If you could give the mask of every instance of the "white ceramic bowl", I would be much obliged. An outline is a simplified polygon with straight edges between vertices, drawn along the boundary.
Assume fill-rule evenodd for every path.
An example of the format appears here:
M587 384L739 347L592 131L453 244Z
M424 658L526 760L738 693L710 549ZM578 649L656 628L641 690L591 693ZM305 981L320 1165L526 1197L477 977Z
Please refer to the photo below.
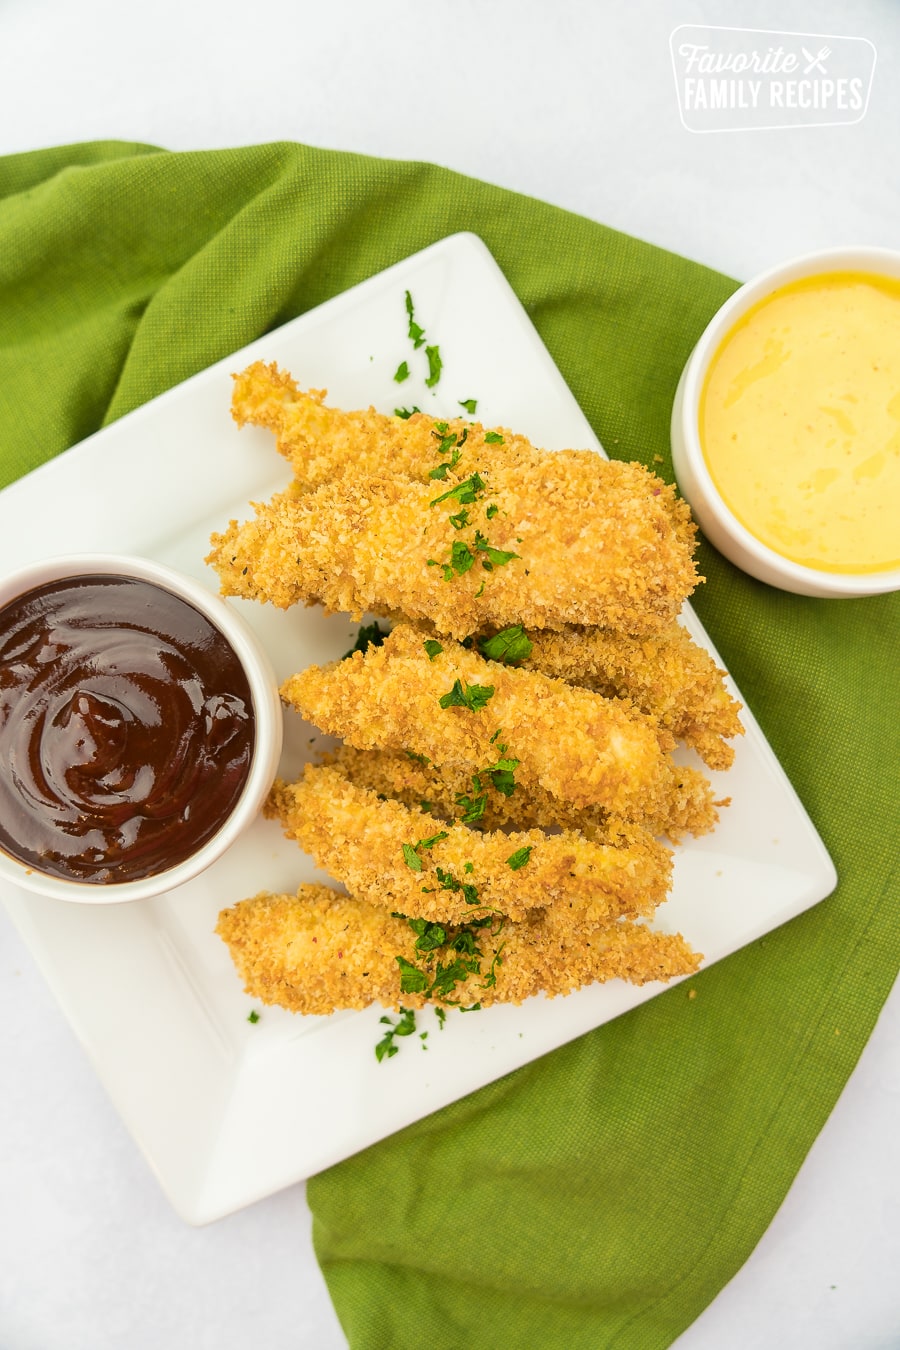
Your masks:
M120 883L89 883L46 875L0 851L0 885L7 883L56 899L95 904L105 904L144 899L171 890L193 878L219 858L256 817L274 779L282 746L283 722L276 678L267 656L254 634L231 606L197 582L161 564L127 555L86 554L52 558L35 563L0 581L0 609L27 592L51 582L83 576L116 575L150 582L176 595L199 611L216 627L239 658L250 687L254 717L254 742L247 779L233 809L215 834L185 860L151 876Z
M811 596L839 598L871 595L900 589L900 570L863 574L828 573L793 562L763 544L738 521L720 495L714 483L701 448L699 428L700 399L709 364L723 339L745 312L775 290L801 278L837 271L860 271L900 279L900 251L860 246L825 250L804 255L773 268L739 288L713 317L696 345L684 369L676 392L671 419L671 442L674 472L681 492L690 505L700 527L717 549L747 573L780 589Z

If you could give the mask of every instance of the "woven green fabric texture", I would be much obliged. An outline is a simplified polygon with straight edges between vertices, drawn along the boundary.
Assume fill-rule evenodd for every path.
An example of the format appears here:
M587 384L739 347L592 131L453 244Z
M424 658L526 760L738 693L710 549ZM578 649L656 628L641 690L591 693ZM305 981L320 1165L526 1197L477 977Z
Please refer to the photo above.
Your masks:
M856 1061L897 971L899 947L895 799L898 596L838 603L790 596L750 580L703 544L697 608L826 842L842 880L833 898L722 963L660 997L319 1176L308 1185L318 1256L353 1350L404 1350L408 1347L656 1350L671 1343L743 1263L771 1219ZM700 331L735 283L686 260L546 205L427 165L381 161L283 143L228 151L177 153L112 142L44 151L0 160L0 470L4 483L264 332L448 233L467 228L482 236L513 285L601 440L617 457L642 459L670 476L668 416L678 375Z

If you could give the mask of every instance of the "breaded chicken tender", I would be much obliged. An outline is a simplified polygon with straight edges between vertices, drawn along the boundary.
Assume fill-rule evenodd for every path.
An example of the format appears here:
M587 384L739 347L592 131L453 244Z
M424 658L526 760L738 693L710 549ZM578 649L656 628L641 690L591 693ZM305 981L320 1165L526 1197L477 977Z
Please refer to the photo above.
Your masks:
M664 748L673 743L666 732L662 743L655 724L622 701L612 700L538 673L501 665L449 641L433 659L426 653L421 633L407 625L398 625L381 646L326 667L312 666L287 680L281 696L321 729L361 749L376 747L411 750L437 763L473 773L498 761L500 744L509 747L502 753L519 761L515 778L526 786L537 785L580 808L597 806L631 821L662 819L676 772ZM456 684L462 691L474 685L492 691L483 707L441 706L442 697L453 703Z
M410 807L417 807L439 820L451 820L460 815L460 798L474 794L471 773L450 765L438 766L406 751L369 749L364 751L345 744L326 757L326 762L336 764L350 781L384 796L394 797ZM609 841L618 823L599 806L577 808L544 790L539 784L518 785L511 795L491 789L490 777L482 777L488 789L483 813L475 823L480 828L494 830L504 828L576 829L588 837ZM719 802L714 802L711 785L702 772L692 767L678 766L662 806L663 814L657 819L644 820L644 827L652 834L666 835L674 843L686 833L697 835L711 831L717 822Z
M534 456L520 463L480 457L477 465L466 454L441 480L421 482L395 474L346 473L307 492L284 491L268 504L255 504L256 517L212 536L213 549L206 559L218 572L223 593L272 603L279 607L320 602L330 609L359 616L366 611L398 611L460 638L480 628L520 622L531 628L559 628L568 623L599 624L642 635L670 623L696 582L693 522L673 491L639 465L605 461L593 452L572 450Z
M601 628L568 626L558 632L537 629L529 633L533 649L521 668L531 668L610 697L626 698L699 753L710 768L723 771L733 763L734 749L725 741L744 732L738 715L741 705L727 692L722 679L724 673L679 623L673 622L654 634L638 638Z
M394 918L388 910L310 883L293 895L260 894L221 912L217 928L251 997L304 1014L328 1014L338 1009L360 1009L376 1002L388 1007L420 1008L439 999L423 991L401 991L399 957L421 969L432 982L438 965L456 958L452 947L438 948L430 960L415 950L416 934L402 918ZM484 1007L499 1001L517 1003L542 990L551 998L596 981L620 978L639 984L694 973L701 959L679 934L660 933L627 921L578 933L549 928L539 911L528 922L493 925L477 932L479 956L472 959L477 968L454 986L447 1000L464 1005L479 1003Z
M232 415L239 427L250 423L273 431L278 451L291 463L298 484L306 490L331 482L348 470L355 474L382 476L386 474L429 482L429 474L456 451L460 457L460 467L463 478L480 465L537 463L552 453L536 449L529 441L506 428L485 429L480 423L455 418L440 422L420 412L407 419L377 413L373 408L348 412L325 404L326 390L301 391L291 376L273 363L256 362L234 377ZM496 438L489 443L484 440L489 433Z
M649 915L666 897L671 877L671 852L644 831L620 832L615 845L592 842L574 830L550 835L536 828L512 833L473 831L463 824L434 822L425 814L351 783L335 765L307 766L300 782L275 784L266 809L320 866L357 895L372 898L409 916L441 922L461 922L468 916L496 912L522 920L530 909L558 905L565 909L568 924L597 925L621 916Z

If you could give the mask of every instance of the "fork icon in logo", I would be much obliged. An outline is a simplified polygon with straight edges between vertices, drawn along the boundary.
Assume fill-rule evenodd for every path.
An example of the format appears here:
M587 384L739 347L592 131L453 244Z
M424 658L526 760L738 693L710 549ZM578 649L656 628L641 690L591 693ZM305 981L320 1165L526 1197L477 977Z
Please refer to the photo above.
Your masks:
M822 47L815 56L809 51L805 47L801 47L802 54L809 64L805 68L803 72L805 76L815 69L819 71L823 74L828 74L823 63L831 54L831 50L827 45Z

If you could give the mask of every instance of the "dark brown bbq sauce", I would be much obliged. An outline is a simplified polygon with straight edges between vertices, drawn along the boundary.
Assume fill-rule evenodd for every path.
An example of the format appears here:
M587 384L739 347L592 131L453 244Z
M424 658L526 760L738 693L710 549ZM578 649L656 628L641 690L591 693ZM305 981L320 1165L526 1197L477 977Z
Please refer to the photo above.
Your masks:
M214 835L239 797L247 777L255 736L250 688L237 656L219 630L193 606L151 582L102 574L51 583L24 594L0 610L0 847L15 859L51 876L98 884L123 883L159 873L185 860Z

